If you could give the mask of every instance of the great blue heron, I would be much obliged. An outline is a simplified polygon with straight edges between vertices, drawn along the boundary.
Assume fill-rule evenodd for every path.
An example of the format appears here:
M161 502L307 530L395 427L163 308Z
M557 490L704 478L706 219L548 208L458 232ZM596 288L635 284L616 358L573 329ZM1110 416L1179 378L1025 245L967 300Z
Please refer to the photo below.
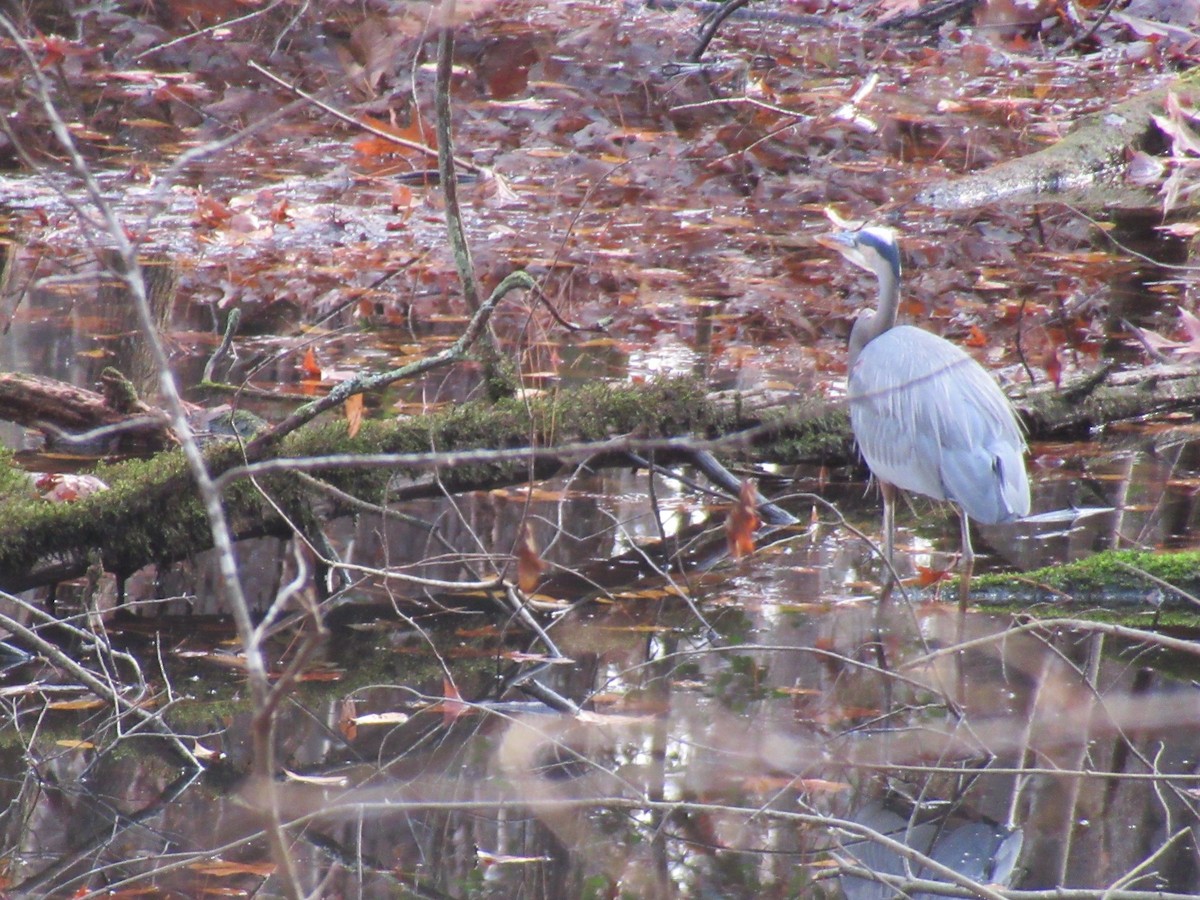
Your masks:
M1009 522L1029 514L1030 494L1024 460L1025 442L1012 406L992 376L968 354L945 339L913 326L896 326L900 271L896 231L882 226L824 235L819 242L840 252L847 260L877 276L879 293L878 310L860 315L852 328L849 345L847 389L852 429L865 462L880 484L884 502L883 540L886 560L892 563L896 487L956 504L961 521L962 551L959 600L964 609L969 597L969 583L974 564L968 519L987 524Z

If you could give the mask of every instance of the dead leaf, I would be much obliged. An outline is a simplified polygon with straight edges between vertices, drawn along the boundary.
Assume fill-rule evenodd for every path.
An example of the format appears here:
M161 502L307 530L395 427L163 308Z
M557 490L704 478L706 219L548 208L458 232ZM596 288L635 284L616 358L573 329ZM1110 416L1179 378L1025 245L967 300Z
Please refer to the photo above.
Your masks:
M347 697L342 700L339 707L338 730L347 741L353 741L357 736L356 704L353 698Z
M548 568L548 564L540 557L539 549L532 534L532 530L528 522L523 522L515 553L517 561L518 587L525 594L534 593L543 572Z
M383 713L365 714L356 717L354 721L358 725L363 726L386 725L401 725L406 723L410 717L409 715L401 712L387 712Z
M360 392L347 398L344 404L344 410L348 425L348 437L352 438L356 436L360 429L363 418L363 396Z
M349 781L348 777L343 775L331 776L303 775L284 768L283 771L288 780L299 783L335 787L343 787L348 785Z
M471 714L471 705L463 701L460 693L454 683L449 678L443 677L443 700L431 707L442 714L443 724L448 725L461 716Z
M306 351L301 364L302 372L305 380L320 381L322 376L322 371L320 366L317 361L314 349L310 346Z
M761 520L757 513L757 494L755 483L747 478L741 484L738 500L731 509L725 524L727 540L730 554L737 559L752 554L755 549L753 533L761 524Z
M105 705L103 701L96 699L88 698L90 699L82 699L58 701L51 702L47 706L48 709L59 710L88 710L102 707Z
M1179 341L1164 337L1159 333L1129 325L1132 332L1152 356L1161 357L1169 356L1172 360L1185 363L1191 363L1200 360L1200 318L1180 307L1178 311L1180 322L1187 334L1187 340Z
M952 574L947 570L917 565L917 578L915 579L918 587L925 588L935 585L950 578Z
M238 875L253 875L261 877L269 876L275 872L275 863L247 863L228 861L219 858L191 864L187 868L200 873L215 877L228 877Z
M107 484L95 476L84 474L58 473L30 473L37 490L42 491L41 498L46 501L58 503L73 502L84 498L92 494L109 489Z

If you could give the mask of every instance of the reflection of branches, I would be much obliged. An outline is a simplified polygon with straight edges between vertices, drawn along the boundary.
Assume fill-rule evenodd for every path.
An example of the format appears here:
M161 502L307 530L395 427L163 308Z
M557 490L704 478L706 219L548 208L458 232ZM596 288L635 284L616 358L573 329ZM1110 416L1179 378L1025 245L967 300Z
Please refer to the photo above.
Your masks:
M926 665L942 657L953 655L967 649L1001 643L1020 633L1029 632L1043 632L1051 635L1057 631L1094 632L1111 636L1136 644L1148 645L1192 656L1200 656L1200 643L1112 623L1067 618L1030 621L1016 624L998 633L965 640L952 646L928 652L922 656L908 661L905 666L914 667Z
M77 864L89 862L98 850L115 842L126 831L155 817L177 799L195 782L199 775L199 767L184 773L163 789L158 796L133 813L126 814L113 811L110 818L93 829L91 834L80 841L65 855L43 870L16 884L7 887L12 896L30 897L39 895L43 889L52 886L59 891L68 884L57 880Z
M146 699L143 694L130 700L110 679L97 677L94 672L77 662L55 644L41 636L35 629L0 612L0 626L17 636L22 643L43 655L72 676L98 697L111 704L122 715L130 716L138 720L141 725L125 731L127 735L143 728L164 737L184 761L197 770L201 767L193 753L173 731L166 727L162 719L162 710L152 711L143 705ZM61 620L57 620L42 610L8 593L0 592L0 597L47 624L63 630L90 646L100 649L100 638ZM133 668L144 692L146 687L141 678L140 668L132 657L109 648L102 648Z

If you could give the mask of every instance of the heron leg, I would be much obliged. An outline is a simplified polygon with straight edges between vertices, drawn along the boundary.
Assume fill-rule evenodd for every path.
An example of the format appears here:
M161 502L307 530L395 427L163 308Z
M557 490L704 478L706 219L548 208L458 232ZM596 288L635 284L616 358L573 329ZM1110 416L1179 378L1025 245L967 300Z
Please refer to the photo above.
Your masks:
M882 545L886 574L885 584L881 594L881 601L889 599L895 584L894 572L895 516L895 505L897 490L893 485L887 482L880 481L880 487L883 500L883 524Z
M969 519L964 509L958 507L961 526L962 546L962 552L960 564L959 603L960 614L965 612L969 603L970 591L970 580L973 572L975 557L971 542Z

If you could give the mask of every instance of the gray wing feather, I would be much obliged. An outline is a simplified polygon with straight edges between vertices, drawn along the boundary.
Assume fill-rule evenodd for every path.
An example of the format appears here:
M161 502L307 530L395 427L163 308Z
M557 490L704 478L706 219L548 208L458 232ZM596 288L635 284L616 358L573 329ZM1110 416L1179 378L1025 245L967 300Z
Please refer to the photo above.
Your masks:
M865 461L877 477L907 490L959 503L972 519L989 525L1029 514L1029 489L1023 456L1026 446L1012 407L990 374L959 348L937 336L911 326L898 326L877 337L862 350L848 378L851 424Z

